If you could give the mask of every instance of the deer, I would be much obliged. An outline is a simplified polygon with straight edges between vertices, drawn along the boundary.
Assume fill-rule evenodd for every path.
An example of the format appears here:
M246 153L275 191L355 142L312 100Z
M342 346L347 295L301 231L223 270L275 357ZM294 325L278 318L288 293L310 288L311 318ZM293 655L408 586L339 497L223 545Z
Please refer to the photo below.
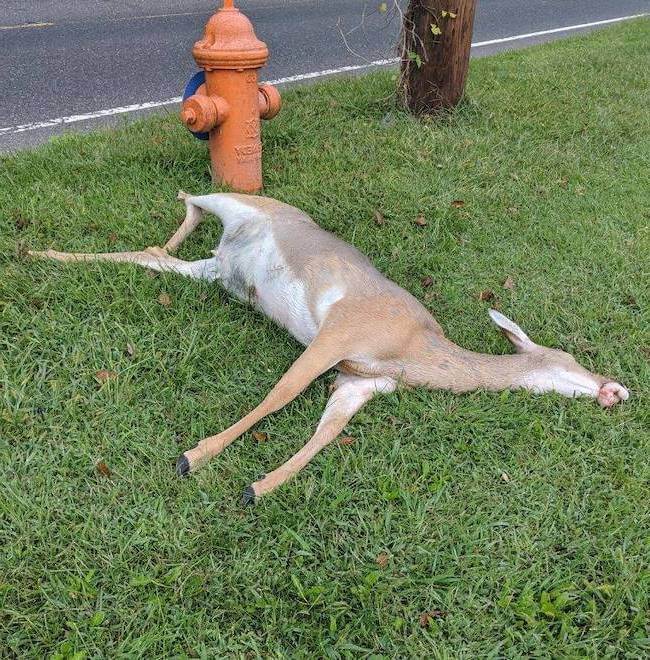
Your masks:
M193 196L180 191L177 198L185 203L185 218L164 247L149 247L140 251L104 253L70 253L51 250L29 252L30 256L69 262L105 261L136 264L155 271L170 272L208 282L219 280L228 293L251 305L288 331L305 349L260 403L234 424L182 453L175 466L179 477L193 473L268 415L286 406L321 375L333 368L338 371L326 407L314 433L304 446L283 464L247 486L241 499L246 505L272 492L303 469L320 451L337 438L356 413L376 395L390 393L399 386L449 390L458 394L475 390L527 390L534 393L556 392L567 397L589 396L606 409L628 399L629 391L616 381L585 369L568 352L535 344L516 323L494 308L489 310L490 318L514 346L515 353L500 355L479 353L464 349L447 338L435 318L415 297L382 274L359 250L319 226L310 216L297 208L271 198L234 193L218 193ZM210 257L188 262L172 255L203 220L206 212L220 218L223 229L219 243Z

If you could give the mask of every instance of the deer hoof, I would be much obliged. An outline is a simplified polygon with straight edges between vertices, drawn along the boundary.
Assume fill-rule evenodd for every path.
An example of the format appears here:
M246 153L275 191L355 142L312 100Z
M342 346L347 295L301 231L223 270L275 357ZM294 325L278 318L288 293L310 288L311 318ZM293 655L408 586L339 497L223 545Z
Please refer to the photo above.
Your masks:
M598 394L597 399L600 405L605 408L609 408L620 402L629 399L629 393L627 389L618 383L614 382L608 382L602 385Z
M176 465L176 473L178 477L183 477L188 475L190 471L190 466L188 458L183 453L178 459Z
M250 505L255 503L255 496L256 498L255 492L252 486L248 486L244 491L241 500L241 504L245 506Z

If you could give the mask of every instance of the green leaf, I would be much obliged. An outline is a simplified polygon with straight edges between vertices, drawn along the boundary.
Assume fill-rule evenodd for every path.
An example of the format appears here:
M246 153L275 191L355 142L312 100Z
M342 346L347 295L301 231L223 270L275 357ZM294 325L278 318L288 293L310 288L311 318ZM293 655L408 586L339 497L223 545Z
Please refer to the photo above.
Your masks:
M89 625L95 627L101 625L105 619L106 616L104 612L98 610L89 620Z
M543 591L541 595L540 600L540 609L543 614L550 618L556 618L559 614L558 610L551 600L548 592Z
M408 55L409 60L415 62L416 65L419 69L422 65L422 61L419 55L413 51L409 51L407 55Z
M385 2L381 2L378 7L378 11L381 13L386 13L387 11L387 3Z

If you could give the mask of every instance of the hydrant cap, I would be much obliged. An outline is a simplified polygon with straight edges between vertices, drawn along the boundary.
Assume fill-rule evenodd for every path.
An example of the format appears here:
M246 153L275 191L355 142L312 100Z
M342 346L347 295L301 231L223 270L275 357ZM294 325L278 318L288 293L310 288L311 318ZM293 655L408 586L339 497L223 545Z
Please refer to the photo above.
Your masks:
M250 20L230 3L226 2L226 6L220 9L211 17L206 25L203 38L195 43L192 51L197 64L207 69L237 69L258 68L266 64L268 56L268 49L265 43L257 38Z

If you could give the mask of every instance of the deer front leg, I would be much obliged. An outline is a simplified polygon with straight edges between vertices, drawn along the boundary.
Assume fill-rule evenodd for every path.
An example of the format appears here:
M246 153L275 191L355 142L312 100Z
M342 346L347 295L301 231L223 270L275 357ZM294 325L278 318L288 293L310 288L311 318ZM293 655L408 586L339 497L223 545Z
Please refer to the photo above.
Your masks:
M201 279L212 281L218 278L217 262L216 257L190 262L179 259L170 255L163 249L159 247L150 247L140 251L105 253L75 253L59 252L54 250L38 251L28 251L29 256L40 258L48 258L65 262L87 262L108 261L116 263L132 263L158 271L174 272L195 279Z
M349 421L358 410L377 393L393 392L397 385L394 379L385 377L369 378L340 374L335 381L335 390L329 400L315 433L302 449L282 465L245 489L242 499L243 504L252 503L257 498L270 492L288 480L298 472L320 451L339 435Z
M178 191L177 199L184 201L186 208L186 215L183 221L172 237L168 240L163 249L167 252L173 252L177 250L184 241L198 226L203 218L203 213L201 209L190 202L191 196L182 191Z
M260 404L240 420L219 434L205 438L195 447L183 453L177 461L176 471L179 476L184 476L218 454L261 419L271 413L280 409L289 403L309 385L317 377L337 364L345 356L346 346L336 335L320 333L283 376Z

